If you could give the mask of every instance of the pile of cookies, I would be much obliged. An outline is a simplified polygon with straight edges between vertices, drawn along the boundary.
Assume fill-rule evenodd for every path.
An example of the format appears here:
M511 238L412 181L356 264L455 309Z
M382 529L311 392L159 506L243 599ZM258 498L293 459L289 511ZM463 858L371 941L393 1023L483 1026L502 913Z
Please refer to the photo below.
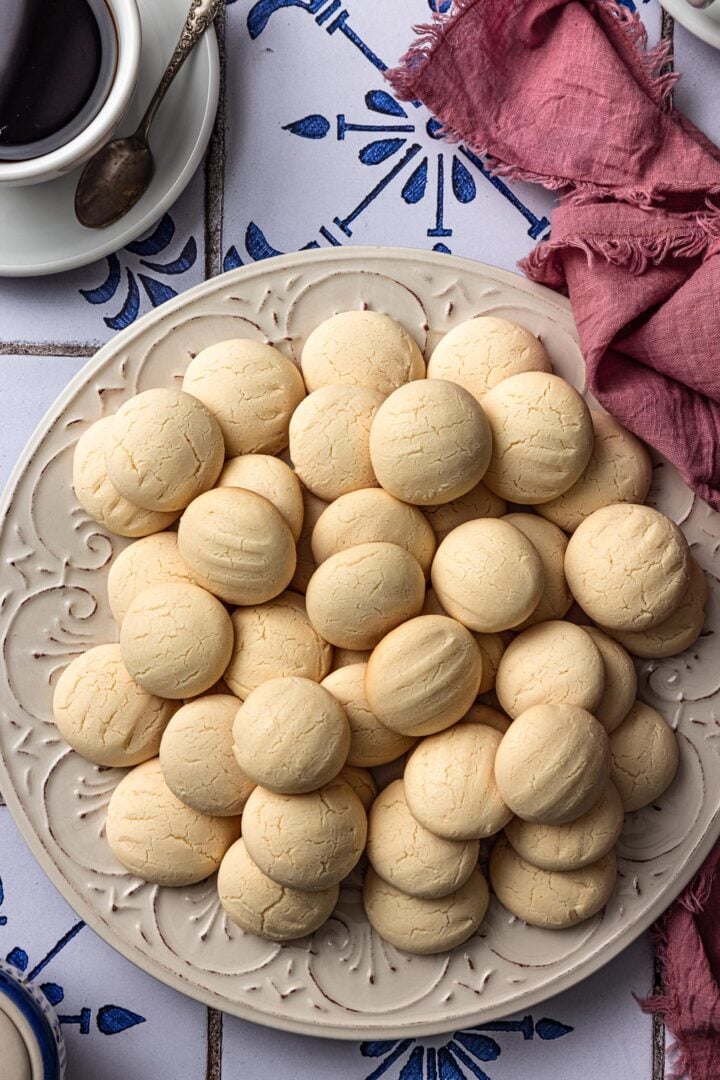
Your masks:
M626 814L653 802L672 781L679 761L675 733L656 711L639 701L633 657L666 657L689 647L703 628L706 581L677 525L644 503L652 480L649 456L641 443L606 414L591 413L575 388L554 374L543 344L526 329L496 317L476 317L457 326L440 341L427 364L411 335L388 316L365 310L336 314L309 334L299 368L271 345L245 339L219 342L191 359L181 390L162 388L142 392L85 432L76 446L73 483L79 503L107 530L135 540L116 556L108 576L108 602L119 627L119 642L99 646L74 659L55 684L54 713L59 731L76 751L98 765L128 768L110 799L105 832L114 855L132 874L164 886L187 886L216 872L220 902L239 927L275 940L298 938L317 929L334 910L341 882L367 854L363 903L372 926L396 947L418 953L442 952L470 938L485 917L490 889L478 864L492 842L487 871L494 895L513 915L533 925L560 929L590 917L606 904L617 876L614 849ZM391 763L393 779L380 792L372 770Z

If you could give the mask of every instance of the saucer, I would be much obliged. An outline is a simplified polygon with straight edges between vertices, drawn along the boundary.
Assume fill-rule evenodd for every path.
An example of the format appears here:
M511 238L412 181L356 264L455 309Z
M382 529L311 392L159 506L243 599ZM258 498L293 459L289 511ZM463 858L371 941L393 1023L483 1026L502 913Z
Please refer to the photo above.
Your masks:
M673 18L690 32L702 40L720 50L720 0L715 0L714 4L704 10L695 8L685 0L660 0L661 5Z
M81 226L74 215L74 195L81 168L57 180L27 187L0 186L0 276L32 276L60 272L83 266L126 245L151 227L180 195L200 163L212 131L219 94L219 57L215 30L210 27L180 71L159 110L149 136L156 162L156 173L147 192L125 217L105 229L93 230ZM134 131L172 53L188 9L187 0L138 0L142 29L142 49L138 87L118 135Z

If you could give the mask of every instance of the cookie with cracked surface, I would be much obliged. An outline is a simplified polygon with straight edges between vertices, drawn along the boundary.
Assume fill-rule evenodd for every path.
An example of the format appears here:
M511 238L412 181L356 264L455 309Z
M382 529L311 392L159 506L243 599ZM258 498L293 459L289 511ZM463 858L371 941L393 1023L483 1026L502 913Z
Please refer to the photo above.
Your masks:
M497 671L502 655L514 636L510 631L494 633L487 633L473 632L473 636L480 650L482 659L482 676L478 694L486 693L494 688ZM431 614L448 615L440 603L435 592L432 588L427 588L421 615Z
M304 594L311 577L317 567L312 551L311 542L313 527L328 504L326 501L320 499L311 492L300 482L303 505L303 522L301 532L296 547L296 569L289 587L296 592Z
M227 851L220 865L217 882L220 902L228 917L245 931L273 941L295 940L314 932L328 919L337 902L339 891L338 884L315 892L278 885L258 868L250 857L243 839L238 839Z
M635 700L637 691L637 673L631 658L622 646L610 636L595 627L583 625L582 629L589 634L601 655L605 669L605 691L593 713L608 733L614 731L626 716Z
M183 390L202 401L216 418L221 429L228 457L254 453L275 454L287 446L289 421L292 413L305 396L305 387L299 369L278 350L267 344L248 339L233 339L217 343L202 350L189 364L183 380Z
M425 362L421 351L413 338L402 325L385 314L368 310L357 310L337 313L319 324L309 335L302 349L301 366L306 385L311 392L334 383L368 387L386 396L402 384L425 377Z
M438 544L454 529L465 522L482 518L502 517L507 511L506 501L493 494L481 480L477 485L464 495L447 503L434 506L424 506L423 512L434 531Z
M371 772L368 769L347 764L339 772L337 779L348 784L360 800L367 814L378 793L378 787Z
M139 393L125 402L109 421L105 451L105 462L109 479L117 490L133 503L148 510L169 512L182 510L196 497L213 486L225 460L222 432L214 416L197 398L178 390L158 388Z
M226 851L240 834L240 817L209 816L187 806L176 797L165 782L158 757L137 766L124 776L112 793L108 806L105 834L112 853L127 870L146 881L165 886L186 886L203 880L217 870Z
M255 492L268 500L281 514L290 528L293 538L297 542L301 534L303 522L304 508L300 482L288 465L279 458L264 454L246 454L226 461L217 481L217 487L236 487Z
M156 755L162 735L176 707L175 703L144 690L131 676L122 661L119 643L95 646L74 659L63 671L55 687L53 698L53 714L58 730L71 747L89 761L105 767L122 767L133 766Z
M491 885L499 901L515 916L530 925L550 929L559 929L573 926L597 914L610 899L617 877L617 865L614 853L610 852L595 862L579 869L564 871L550 871L534 866L519 855L503 836L496 843L490 856L489 873Z
M415 739L393 731L384 725L372 712L365 693L365 677L368 663L362 663L342 667L332 672L321 683L343 706L350 725L351 739L347 760L349 765L371 768L393 761L409 750L415 743Z
M165 781L176 796L185 804L202 813L221 816L232 816L240 814L255 784L240 769L233 754L233 723L241 702L230 694L210 694L196 699L182 706L175 714L163 733L159 751L159 759Z
M448 951L464 943L475 933L485 916L489 902L489 891L485 880L479 869L474 869L468 879L458 890L446 896L432 899L408 896L382 878L370 867L366 873L363 894L363 903L368 920L376 932L385 940L398 949L415 955L431 955Z
M504 516L503 520L511 524L522 532L535 548L542 563L544 575L544 588L537 605L531 614L514 629L522 630L541 622L564 618L573 603L573 598L565 578L564 567L564 558L568 540L563 531L551 522L530 513L512 513Z
M605 630L647 630L666 620L680 605L689 588L691 559L687 541L675 523L652 507L621 503L604 507L594 512L580 524L569 541L565 558L565 574L574 597L588 616Z
M578 869L597 861L613 849L619 838L624 823L624 811L622 801L615 785L610 782L599 801L587 812L573 822L559 825L549 825L527 822L515 816L505 827L505 835L521 858L535 866L552 871L564 871Z
M663 658L676 655L691 647L701 634L705 621L705 612L708 596L708 583L704 572L697 562L691 558L689 585L678 607L666 619L649 629L633 631L629 630L613 630L609 632L616 641L635 656L646 658Z
M111 611L116 621L121 623L130 605L137 595L149 586L168 582L195 583L191 573L179 554L176 532L159 532L138 540L121 551L111 564L107 581L108 598Z
M468 711L462 719L462 722L480 724L488 726L503 735L507 731L511 724L511 720L500 711L477 701Z
M333 652L333 660L331 670L336 671L343 667L359 664L366 664L372 650L356 650L340 648L335 648Z
M653 802L670 786L676 774L679 762L678 740L676 734L664 718L654 709L640 701L636 701L625 719L610 737L611 767L611 777L620 794L626 812L637 810Z
M484 480L489 489L506 500L521 504L545 503L565 492L580 478L589 461L593 445L593 429L589 411L581 395L566 381L552 374L534 371L511 376L499 383L484 396L482 406L492 433L492 455Z

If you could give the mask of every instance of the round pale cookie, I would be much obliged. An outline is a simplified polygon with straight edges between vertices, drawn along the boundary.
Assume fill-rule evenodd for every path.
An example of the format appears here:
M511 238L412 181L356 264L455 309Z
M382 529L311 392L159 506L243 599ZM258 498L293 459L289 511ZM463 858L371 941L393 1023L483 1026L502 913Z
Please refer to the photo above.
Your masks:
M160 532L141 539L122 550L111 564L107 581L107 590L110 609L116 621L121 623L131 603L138 594L149 586L166 582L181 582L194 584L194 577L179 555L176 532Z
M367 488L342 495L325 509L316 523L312 536L312 552L318 565L337 552L362 543L377 542L393 543L407 550L418 562L427 578L436 547L435 534L420 509L399 500L380 488Z
M367 833L367 816L360 800L353 789L342 780L337 779L317 791L296 795L279 794L260 787L255 788L247 802L243 816L243 834L250 856L259 868L279 884L312 891L324 890L340 882L356 865L364 851Z
M615 630L609 631L616 640L633 655L644 658L663 658L676 655L688 649L697 639L702 631L705 621L705 609L708 597L708 584L704 572L697 562L690 558L690 580L687 590L675 611L660 623L646 630L632 631Z
M494 777L495 757L503 736L490 726L472 720L458 723L449 729L424 739L409 758L404 773L406 798L412 814L423 826L439 836L460 840L488 837L502 829L513 815L501 798Z
M180 554L198 583L227 603L242 605L256 605L272 599L285 589L293 576L296 566L296 550L290 527L277 509L265 498L253 492L237 488L215 488L193 501L181 518L178 531L178 546Z
M198 586L175 581L151 586L139 593L131 603L121 626L120 639L122 659L132 677L148 691L170 699L190 698L208 690L221 678L231 656L233 639L232 624L225 608L217 599Z
M112 417L106 417L95 422L80 438L75 448L73 459L73 487L77 500L91 518L118 535L132 538L145 536L167 528L177 518L179 511L144 510L121 494L109 478L105 460L105 453Z
M279 885L262 872L249 856L243 839L239 839L227 851L221 863L217 880L218 893L221 905L230 919L245 931L273 941L294 940L313 933L329 918L337 902L340 886L334 885L323 890L312 892Z
M482 660L482 678L478 691L479 695L494 689L497 670L502 656L513 636L510 632L506 631L501 633L482 633L474 632L473 635L480 649ZM431 614L448 615L440 603L433 589L429 588L426 592L425 600L421 614Z
M109 424L105 455L108 477L119 492L132 502L149 510L181 511L197 496L213 486L224 462L224 444L221 430L212 413L195 397L174 389L156 388L137 394L122 405Z
M582 629L589 634L602 657L605 669L605 692L592 713L609 734L614 731L626 716L635 700L637 691L637 673L631 658L623 647L606 634L594 627L583 625Z
M545 582L542 562L534 546L520 530L503 520L480 519L458 526L440 543L431 571L432 585L439 601L448 614L470 628L485 633L496 633L517 626L533 612L543 594Z
M305 486L301 484L304 511L302 528L296 549L297 564L290 586L295 591L304 594L311 577L317 567L312 553L311 539L314 526L328 503L316 497Z
M386 396L402 384L425 377L425 362L419 347L409 333L395 320L384 314L368 310L358 310L338 313L325 320L310 333L302 349L301 368L309 391L333 384L359 385L373 389Z
M347 760L350 765L369 768L390 762L407 752L415 743L415 739L398 733L386 727L373 713L367 701L365 689L366 662L338 668L325 678L321 684L343 705L350 726L351 740Z
M565 871L579 869L600 859L613 849L620 835L624 820L623 804L616 787L609 783L599 801L586 813L572 822L560 825L546 825L524 821L516 816L505 826L505 835L519 856L533 865L549 871Z
M371 650L354 650L339 648L333 649L333 660L331 670L334 671L347 666L367 663L371 654Z
M53 693L53 715L59 731L68 744L86 759L98 765L110 767L125 767L135 765L157 754L162 734L176 707L174 703L154 695L141 687L130 675L122 661L120 647L117 643L93 647L74 659L61 674Z
M614 853L610 851L600 859L580 869L564 871L548 871L535 866L518 855L509 842L503 837L496 842L490 857L489 874L491 885L498 900L515 916L530 925L550 929L559 929L573 926L597 914L610 899L617 877L617 865Z
M504 735L511 724L511 720L501 712L493 708L478 702L471 707L462 719L462 723L474 723L487 726Z
M439 543L454 529L465 522L482 518L496 518L505 515L507 508L506 502L491 492L482 481L460 498L437 506L425 506L423 512L431 526Z
M328 690L311 680L295 676L287 676L266 681L251 693L237 711L233 728L235 758L243 772L255 782L272 791L285 794L299 794L317 790L334 778L346 762L350 745L350 728L344 709Z
M565 574L573 595L587 615L605 630L647 630L664 621L680 606L689 586L691 561L687 541L675 523L651 507L629 504L615 504L596 511L580 524L569 541L565 559Z
M540 704L532 707L515 719L501 741L495 759L495 778L501 796L509 808L524 820L546 824L561 824L572 821L586 813L600 798L608 782L610 771L610 749L606 733L590 713L579 707L566 704Z
M541 505L537 512L571 534L585 518L601 507L616 503L644 503L650 489L652 478L652 463L648 452L643 443L609 414L590 411L594 432L593 450L587 466L575 484L560 496Z
M510 513L502 519L521 531L534 546L540 558L544 573L544 589L537 605L531 614L516 629L523 630L538 623L563 618L569 610L573 602L573 598L565 579L564 568L564 558L568 540L560 528L534 514L524 513Z
M203 880L216 871L227 849L239 837L241 818L212 816L201 813L187 806L174 795L164 780L159 760L154 758L137 766L124 776L113 792L108 805L105 833L111 852L126 869L146 881L165 886L186 886Z
M361 544L344 550L330 557L318 567L308 585L306 596L307 611L314 628L331 644L343 648L362 650L374 647L383 636L399 624L420 613L425 593L425 579L419 564L406 550L394 544L377 542Z
M233 652L224 677L231 690L242 700L266 680L287 676L301 676L319 683L330 671L333 649L317 632L308 618L303 596L287 591L265 604L235 609L231 617L234 633Z
M384 725L401 734L413 736L429 735L449 727L464 716L475 699L482 674L482 662L479 649L471 633L457 621L444 616L428 615L411 619L388 634L375 648L368 662L365 680L365 692L371 710Z
M611 778L618 790L626 813L637 810L655 801L668 788L675 776L679 762L678 740L675 732L658 712L641 701L636 701L624 721L610 736L611 768Z
M463 386L480 402L490 389L509 376L528 371L550 372L552 368L548 354L537 337L523 327L504 319L492 316L477 316L454 326L440 341L428 361L427 378L448 380Z
M358 797L367 814L378 793L378 788L371 772L367 769L349 765L345 765L338 775L337 779L348 784Z
M489 902L489 893L487 884L479 869L474 869L466 882L455 892L444 897L432 899L408 896L382 879L373 869L369 868L364 879L363 902L368 920L379 936L399 950L418 955L429 955L446 952L464 943L475 933L485 916Z
M385 788L374 801L368 816L367 856L373 868L382 878L407 895L426 898L437 898L455 892L468 878L477 864L479 853L478 839L461 840L444 838L431 832L416 820L409 807L404 790L403 780L396 780Z
M202 350L189 364L183 380L183 390L201 400L217 419L223 434L227 456L255 453L275 454L287 445L290 416L306 394L304 384L298 368L281 353L270 345L247 339L235 339L217 343Z
M173 793L185 804L202 813L223 816L231 816L240 814L255 784L240 769L233 755L233 725L240 703L234 696L226 694L213 694L198 698L182 706L175 714L165 730L160 744L159 759L165 781Z
M492 432L492 456L484 480L488 488L506 500L522 504L544 503L560 495L577 481L587 466L593 447L593 429L589 411L582 397L569 383L555 375L541 372L528 372L512 376L495 386L483 399L483 408Z
M384 398L379 392L360 386L332 385L313 392L298 407L291 418L289 433L291 457L295 471L304 485L318 497L328 501L355 490L378 485L370 458L369 443L371 424Z
M564 621L549 621L530 628L517 636L503 654L497 672L495 690L500 704L507 714L515 718L534 705L560 703L580 706L593 714L602 699L605 691L605 666L599 650L588 633L580 627Z
M230 459L224 465L217 482L217 487L236 487L251 491L262 496L275 506L289 526L296 543L301 535L304 511L302 494L299 481L288 465L279 458L263 454L248 454Z
M370 431L369 449L375 476L382 487L396 497L408 503L431 506L452 501L474 488L482 478L490 460L491 442L489 427L482 409L468 392L455 384L438 380L421 380L402 386L388 397L378 409Z

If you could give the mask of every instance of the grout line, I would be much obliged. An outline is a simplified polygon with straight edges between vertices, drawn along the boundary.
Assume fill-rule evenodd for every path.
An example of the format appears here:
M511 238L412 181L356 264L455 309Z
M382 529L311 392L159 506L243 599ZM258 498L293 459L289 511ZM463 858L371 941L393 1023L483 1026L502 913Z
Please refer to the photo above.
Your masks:
M221 1080L222 1074L222 1047L223 1025L223 1014L215 1008L207 1007L207 1059L205 1080Z
M225 135L226 113L225 108L226 86L226 11L224 7L215 21L220 59L220 89L217 113L205 160L205 185L204 206L205 228L205 277L208 279L222 272L225 147Z
M666 1044L666 1037L665 1026L659 1012L653 1012L652 1017L652 1080L664 1080L665 1076ZM661 994L663 990L662 966L656 953L654 962L653 975L653 997Z
M666 41L670 42L672 47L674 44L674 34L675 20L668 12L663 9L661 19L661 38ZM674 71L674 53L671 48L670 59L662 68L662 75ZM671 106L673 103L674 91L671 91L669 100Z
M102 342L90 343L66 342L44 342L32 343L17 341L0 341L0 355L12 355L74 357L92 357L101 346Z

